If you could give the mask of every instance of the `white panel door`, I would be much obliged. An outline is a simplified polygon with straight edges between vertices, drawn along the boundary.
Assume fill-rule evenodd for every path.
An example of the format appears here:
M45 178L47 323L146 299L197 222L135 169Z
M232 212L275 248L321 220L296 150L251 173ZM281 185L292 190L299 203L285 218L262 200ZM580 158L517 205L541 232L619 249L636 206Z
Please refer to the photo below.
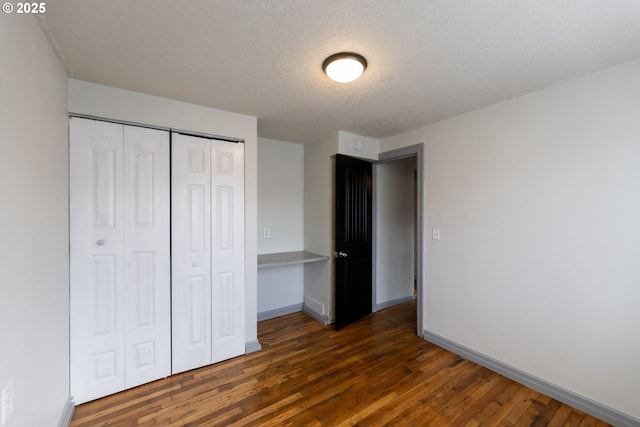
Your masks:
M70 122L70 366L71 392L77 404L122 390L124 386L124 318L122 314L124 297L123 266L124 229L122 196L123 182L123 126L116 124L72 118Z
M210 184L211 176L210 159L211 145L210 140L172 133L172 244L171 248L172 256L172 373L178 373L211 363L211 211Z
M124 308L125 318L125 389L168 376L171 372L170 295L170 162L169 132L130 126L124 126L124 218L125 288Z
M244 144L212 140L211 153L212 250L212 364L245 353L244 267Z
M176 373L203 366L245 353L244 262L244 145L184 135L173 133L172 139L172 372Z
M169 375L170 363L169 156L168 132L77 118L71 118L70 123L70 345L71 393L76 403L81 403Z

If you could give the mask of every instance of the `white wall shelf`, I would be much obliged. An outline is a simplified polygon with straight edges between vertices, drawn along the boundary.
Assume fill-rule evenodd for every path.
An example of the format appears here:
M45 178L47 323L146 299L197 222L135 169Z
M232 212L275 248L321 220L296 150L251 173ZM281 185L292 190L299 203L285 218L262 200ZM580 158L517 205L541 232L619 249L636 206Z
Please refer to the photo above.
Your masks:
M318 254L306 251L296 251L292 252L276 253L258 255L258 269L282 266L308 263L313 262L319 262L329 260L328 256Z

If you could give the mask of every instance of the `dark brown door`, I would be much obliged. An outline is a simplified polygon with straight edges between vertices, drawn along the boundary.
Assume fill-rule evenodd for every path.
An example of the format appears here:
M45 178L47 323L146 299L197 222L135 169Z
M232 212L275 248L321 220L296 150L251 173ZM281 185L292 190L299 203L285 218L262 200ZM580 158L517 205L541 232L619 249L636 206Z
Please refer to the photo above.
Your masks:
M335 286L335 328L339 329L371 313L372 301L372 166L370 162L343 155L337 154L335 172Z

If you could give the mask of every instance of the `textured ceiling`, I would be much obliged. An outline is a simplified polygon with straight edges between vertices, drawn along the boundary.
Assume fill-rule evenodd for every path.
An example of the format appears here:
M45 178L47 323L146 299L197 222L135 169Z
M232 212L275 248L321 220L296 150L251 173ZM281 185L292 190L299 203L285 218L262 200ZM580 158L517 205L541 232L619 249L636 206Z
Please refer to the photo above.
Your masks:
M286 141L310 142L341 129L373 138L382 138L557 83L567 79L640 57L640 0L262 0L57 0L47 2L47 11L41 20L70 77L258 117L258 135ZM328 55L344 50L358 52L366 57L369 67L361 79L347 85L332 82L322 73L321 64Z

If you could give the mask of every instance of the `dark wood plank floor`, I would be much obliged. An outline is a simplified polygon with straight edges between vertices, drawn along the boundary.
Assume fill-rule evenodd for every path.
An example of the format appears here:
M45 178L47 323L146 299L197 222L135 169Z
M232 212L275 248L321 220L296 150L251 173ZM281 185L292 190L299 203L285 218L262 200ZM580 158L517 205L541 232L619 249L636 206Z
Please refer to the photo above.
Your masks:
M180 374L82 405L77 407L71 425L76 427L109 425L122 426L349 426L353 425L374 426L607 426L603 422L457 356L417 337L415 333L415 303L407 303L378 312L340 331L325 327L301 313L294 314L258 323L258 331L263 350L214 365Z

